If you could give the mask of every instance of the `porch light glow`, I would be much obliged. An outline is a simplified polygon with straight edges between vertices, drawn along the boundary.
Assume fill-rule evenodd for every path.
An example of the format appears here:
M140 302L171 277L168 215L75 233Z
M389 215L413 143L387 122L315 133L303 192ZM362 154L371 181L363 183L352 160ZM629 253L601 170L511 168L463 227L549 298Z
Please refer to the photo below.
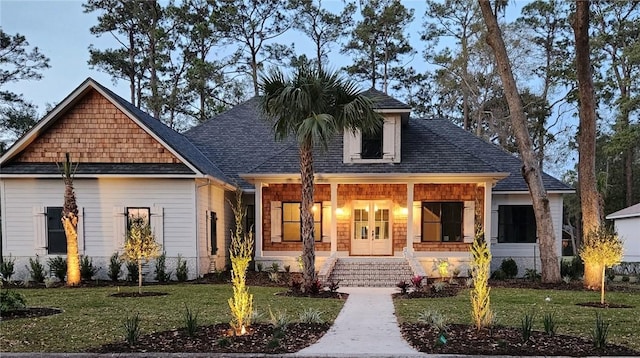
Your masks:
M335 212L337 216L344 216L345 212L343 208L336 208Z

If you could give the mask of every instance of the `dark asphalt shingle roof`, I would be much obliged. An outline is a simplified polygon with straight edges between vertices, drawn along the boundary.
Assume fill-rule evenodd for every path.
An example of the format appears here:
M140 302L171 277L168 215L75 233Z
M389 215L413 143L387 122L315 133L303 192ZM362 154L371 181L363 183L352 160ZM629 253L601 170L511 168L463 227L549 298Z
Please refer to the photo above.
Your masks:
M412 110L411 106L408 105L390 96L385 93L374 88L371 88L361 93L369 98L373 100L374 104L373 108L378 109L399 109Z
M314 156L314 171L319 174L361 173L366 174L382 173L449 174L463 174L507 172L511 174L495 186L494 191L528 191L527 186L520 173L521 163L519 159L496 146L481 139L446 120L411 119L402 128L401 163L343 163L343 134L336 135L330 142L326 151L316 150ZM298 146L295 140L290 138L282 142L275 141L271 124L264 119L258 110L259 98L254 98L186 132L185 136L190 140L211 160L216 163L225 174L245 188L253 188L250 184L240 178L240 174L299 174L299 159ZM566 185L545 173L544 180L547 190L571 190Z
M185 165L181 163L172 164L168 163L83 163L77 167L75 174L80 175L110 174L117 175L159 175L192 175L195 173ZM51 174L60 175L60 170L55 163L10 163L2 168L2 174L24 174L47 175Z

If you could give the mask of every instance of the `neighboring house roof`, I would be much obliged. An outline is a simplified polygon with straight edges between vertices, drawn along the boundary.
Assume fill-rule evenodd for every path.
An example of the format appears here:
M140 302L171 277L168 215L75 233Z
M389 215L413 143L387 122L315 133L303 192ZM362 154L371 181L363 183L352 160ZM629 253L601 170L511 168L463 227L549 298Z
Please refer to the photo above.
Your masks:
M606 216L606 219L623 219L636 217L640 217L640 203L631 206L615 212L610 214Z
M225 183L230 183L225 174L182 135L136 107L113 92L89 77L24 136L20 139L0 158L1 172L5 174L59 174L56 164L18 163L12 162L11 158L18 154L58 119L62 117L70 109L91 89L95 89L133 120L144 130L154 136L166 147L182 160L184 164L154 164L132 163L81 163L76 174L136 174L140 175L161 174L194 174L194 169L205 175L209 175Z

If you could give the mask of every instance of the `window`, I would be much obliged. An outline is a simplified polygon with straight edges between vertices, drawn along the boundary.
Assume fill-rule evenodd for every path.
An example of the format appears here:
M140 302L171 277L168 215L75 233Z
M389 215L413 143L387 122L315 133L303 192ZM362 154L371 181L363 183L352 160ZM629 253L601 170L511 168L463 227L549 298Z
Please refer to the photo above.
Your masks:
M131 224L134 220L139 219L143 221L143 223L149 225L150 223L150 208L146 207L129 207L126 209L127 215L127 232L130 228Z
M422 205L422 242L461 242L463 239L462 233L463 217L463 202L424 202Z
M500 205L498 215L498 242L503 243L536 243L536 222L532 205Z
M48 254L67 254L67 246L66 237L62 221L62 207L46 207L47 229L47 242Z
M253 205L247 205L247 208L245 218L245 230L248 234L249 231L254 232L255 232L255 206Z
M361 159L383 159L383 130L379 130L374 133L362 133L361 148Z
M300 206L300 202L293 202L289 203L282 203L282 240L288 242L299 242L302 240L301 235L301 227ZM321 233L322 213L321 203L315 203L312 210L314 217L314 237L315 241L320 241L322 237Z

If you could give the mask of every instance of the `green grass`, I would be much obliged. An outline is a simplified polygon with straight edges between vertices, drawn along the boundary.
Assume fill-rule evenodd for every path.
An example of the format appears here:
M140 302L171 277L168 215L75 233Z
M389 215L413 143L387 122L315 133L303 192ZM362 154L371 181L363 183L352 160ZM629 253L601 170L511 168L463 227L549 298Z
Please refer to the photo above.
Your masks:
M123 323L126 317L140 313L142 334L184 327L184 308L186 303L193 311L199 311L198 321L200 325L229 322L230 318L228 300L232 294L231 285L178 284L163 286L156 285L143 287L144 291L156 291L169 293L169 295L139 298L118 298L108 296L118 291L116 287L89 288L79 288L21 289L17 290L25 295L29 307L43 306L63 309L64 313L45 317L9 320L0 323L0 350L7 352L80 352L90 347L113 341L120 341L124 339ZM300 312L307 306L321 310L323 319L331 322L335 320L344 302L343 300L287 297L273 295L284 288L250 287L250 293L254 294L254 307L268 317L269 306L274 311L286 311L290 318L296 321ZM120 287L121 291L137 291L137 287Z
M594 302L599 302L599 292L497 288L491 288L491 305L497 316L497 323L501 325L519 327L525 314L533 310L536 314L533 330L544 331L543 320L544 312L555 312L556 330L557 334L564 334L580 336L590 339L595 323L596 312L600 312L605 320L610 323L609 341L640 350L640 294L636 293L608 292L605 297L607 302L632 306L633 308L603 309L579 306L575 303ZM425 310L437 310L445 315L451 323L471 323L469 290L465 290L455 297L428 299L398 299L394 301L397 316L400 322L416 322L419 313ZM550 303L545 301L545 297L551 297Z

